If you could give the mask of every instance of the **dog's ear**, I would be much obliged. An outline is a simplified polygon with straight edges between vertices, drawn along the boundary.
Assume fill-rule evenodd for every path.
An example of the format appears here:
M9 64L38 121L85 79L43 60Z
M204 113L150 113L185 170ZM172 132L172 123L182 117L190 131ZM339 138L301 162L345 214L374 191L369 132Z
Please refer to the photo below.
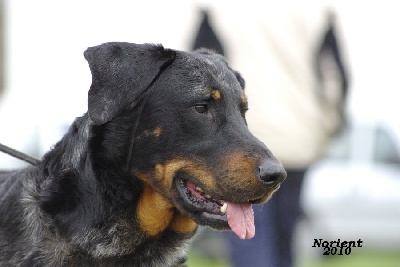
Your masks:
M236 78L238 81L240 85L243 90L245 89L245 81L244 79L238 71L235 71L233 70L234 73Z
M172 63L175 57L175 51L169 49L165 49L160 45L112 42L89 48L83 53L89 65L92 75L92 83L89 91L88 100L88 114L92 121L97 125L104 124L112 119L125 109L130 106L132 107L139 102L141 96L152 84L166 67Z

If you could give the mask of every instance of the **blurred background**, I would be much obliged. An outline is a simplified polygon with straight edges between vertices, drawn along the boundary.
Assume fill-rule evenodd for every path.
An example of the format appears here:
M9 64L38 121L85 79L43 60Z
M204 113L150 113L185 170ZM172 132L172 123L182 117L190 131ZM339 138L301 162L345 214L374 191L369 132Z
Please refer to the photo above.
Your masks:
M264 71L266 67L244 65L242 59L252 54L241 46L245 39L256 45L263 38L246 20L252 16L261 18L253 24L263 23L272 32L283 33L286 25L278 21L299 9L300 14L316 23L322 21L322 15L316 15L325 7L327 13L334 14L337 38L340 42L342 62L349 76L348 93L344 108L345 122L318 159L307 168L299 201L302 213L297 222L292 241L295 254L293 266L400 266L400 82L399 78L400 50L399 17L400 3L388 0L372 1L283 1L279 3L264 0L261 7L257 1L247 1L241 7L227 1L220 1L218 5L212 1L126 1L76 0L62 1L40 0L31 1L15 0L0 0L0 142L39 158L61 138L75 117L80 116L87 110L87 94L91 81L90 71L82 54L87 47L110 41L124 41L138 43L161 43L165 47L184 50L193 50L202 25L209 23L223 45L223 51L234 68L240 71L248 82L246 88L250 101L249 128L264 117L252 109L252 103L261 110L263 105L274 107L272 100L282 91L271 90L266 100L252 88L255 75L276 75L272 72ZM189 258L189 266L229 266L229 245L224 233L205 230L200 233ZM322 256L322 250L312 247L315 238L329 240L363 240L363 248L354 248L349 256ZM22 162L0 153L0 169L23 167ZM288 30L285 39L291 47L290 53L295 54L302 44L296 43ZM286 140L282 134L282 140L265 142L268 147L280 146ZM302 28L299 39L317 28L313 23L309 28ZM268 70L276 69L271 63ZM267 57L263 61L274 62ZM206 20L204 10L208 10ZM255 46L260 51L263 46Z

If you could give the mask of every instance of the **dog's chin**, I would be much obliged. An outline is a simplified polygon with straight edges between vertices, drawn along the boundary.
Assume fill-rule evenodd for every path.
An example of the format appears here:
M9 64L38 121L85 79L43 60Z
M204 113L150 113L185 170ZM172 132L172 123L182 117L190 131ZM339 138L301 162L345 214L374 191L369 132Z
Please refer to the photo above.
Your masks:
M174 182L178 195L177 201L180 207L181 211L185 213L191 217L195 222L201 225L206 225L219 230L228 230L230 229L227 218L226 211L224 208L224 202L220 200L214 199L203 192L203 190L190 180L185 177L187 175L182 174L176 176Z

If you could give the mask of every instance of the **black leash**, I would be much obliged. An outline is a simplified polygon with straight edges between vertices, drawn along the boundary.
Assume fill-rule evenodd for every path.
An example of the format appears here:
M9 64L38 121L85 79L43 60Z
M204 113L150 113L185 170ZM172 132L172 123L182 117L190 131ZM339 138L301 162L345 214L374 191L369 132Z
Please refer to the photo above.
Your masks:
M28 155L16 150L9 147L0 143L0 151L5 153L13 157L17 158L26 162L34 166L38 166L39 165L41 161L40 160Z

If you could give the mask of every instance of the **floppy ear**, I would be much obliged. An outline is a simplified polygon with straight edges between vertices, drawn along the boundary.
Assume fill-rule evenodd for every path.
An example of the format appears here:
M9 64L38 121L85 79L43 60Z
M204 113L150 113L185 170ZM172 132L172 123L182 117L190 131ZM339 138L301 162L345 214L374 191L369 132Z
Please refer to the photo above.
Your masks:
M238 81L240 85L243 90L245 89L245 81L244 79L238 71L233 70L234 73L236 78Z
M89 48L83 53L89 65L92 75L92 83L89 91L88 100L88 114L92 121L97 125L104 124L112 119L129 106L132 107L138 103L141 95L145 92L166 67L172 63L175 57L175 51L168 49L164 49L161 45L143 44L136 44L117 42L112 42Z

